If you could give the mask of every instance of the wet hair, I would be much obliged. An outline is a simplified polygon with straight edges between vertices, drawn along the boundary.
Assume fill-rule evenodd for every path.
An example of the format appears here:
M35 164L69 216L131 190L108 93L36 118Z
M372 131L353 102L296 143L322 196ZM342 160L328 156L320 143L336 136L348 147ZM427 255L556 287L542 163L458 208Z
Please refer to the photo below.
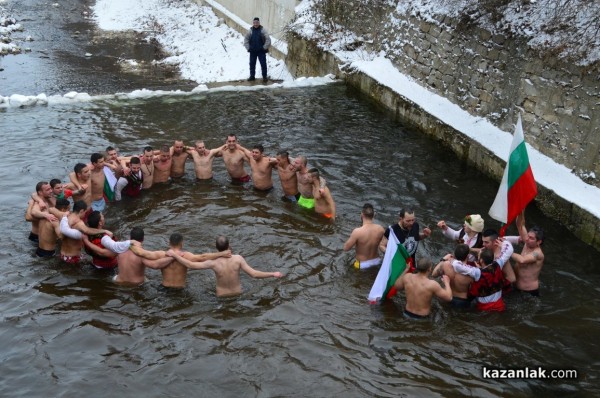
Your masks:
M143 151L146 152L153 152L153 147L151 146L147 146L145 147L144 147Z
M429 271L432 267L432 262L430 258L425 257L420 259L417 262L416 269L418 273L424 273Z
M52 188L54 188L56 185L61 184L61 180L59 179L51 179L49 183Z
M87 165L83 163L77 163L74 167L74 171L76 174L80 174L82 171Z
M130 164L141 164L141 162L139 158L134 156L130 158Z
M169 242L171 246L179 246L182 244L183 240L183 236L179 233L174 233L170 235Z
M202 140L197 140L196 142L195 140L195 145L202 144L204 144L204 141Z
M256 17L252 20L255 21L259 21L260 23L260 19L257 17Z
M488 249L482 249L480 252L479 259L483 261L485 265L487 265L491 264L494 260L494 254L492 250Z
M41 181L36 184L36 192L40 192L41 191L43 186L49 183L46 181Z
M94 228L98 228L99 224L101 220L101 212L99 211L92 211L89 215L87 219L87 223L89 227Z
M227 237L222 235L221 235L217 237L216 242L216 249L219 251L224 251L229 249L229 241Z
M79 200L75 202L73 206L73 212L76 213L80 213L78 212L87 210L87 206L86 202L82 200Z
M542 228L536 225L537 226L533 226L529 231L534 233L537 241L541 241L540 245L543 244L544 240L544 232Z
M404 218L406 215L407 214L414 214L414 210L411 208L402 208L399 213L400 218Z
M261 154L264 153L264 146L260 144L258 144L253 146L253 149L257 149Z
M60 198L56 200L56 204L55 207L60 210L67 209L69 208L70 204L70 203L67 199L61 198Z
M95 164L96 163L105 156L99 153L93 153L90 158L91 163Z
M463 261L468 257L470 249L468 245L464 244L458 244L455 249L454 252L454 256L457 260L462 261Z
M115 150L115 148L111 146L108 146L106 149L106 151L107 153L111 151Z
M130 233L130 239L133 239L138 241L141 242L144 240L144 230L140 227L133 227Z
M279 150L281 151L277 152L277 156L278 156L288 159L289 162L289 152L284 150Z
M298 155L298 160L299 158L301 163L305 168L307 164L307 158L304 156L300 155L299 157Z
M161 148L161 152L164 153L170 153L170 147L167 145L163 145Z
M492 229L487 229L483 232L482 236L485 237L489 237L493 240L496 240L499 236L498 232L496 230Z
M231 137L235 138L237 141L237 137L236 134L231 133L230 135L229 133L227 137L229 137L227 138Z
M362 210L362 214L366 217L370 219L372 219L374 216L374 209L371 203L365 203L363 206Z

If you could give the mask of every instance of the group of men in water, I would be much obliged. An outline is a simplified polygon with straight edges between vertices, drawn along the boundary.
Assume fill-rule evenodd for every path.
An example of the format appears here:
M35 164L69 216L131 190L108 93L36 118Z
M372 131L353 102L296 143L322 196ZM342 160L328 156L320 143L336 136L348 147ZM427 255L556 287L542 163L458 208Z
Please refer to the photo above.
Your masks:
M284 200L296 203L329 219L335 219L335 204L328 187L317 168L308 169L306 156L299 156L291 162L287 151L280 151L275 158L265 156L263 145L255 145L251 151L238 144L236 135L230 134L223 146L208 150L203 141L197 141L194 147L185 147L182 140L176 140L172 146L163 146L158 152L147 146L140 156L120 157L114 147L107 147L106 154L96 153L91 155L89 164L77 163L69 176L70 182L66 184L57 179L39 182L26 210L26 219L33 224L29 239L37 244L36 254L40 257L54 257L58 239L62 238L60 246L60 257L64 262L78 264L81 260L83 247L92 257L92 264L98 269L120 269L114 281L134 285L143 284L145 267L162 269L164 287L184 288L188 268L197 269L212 268L217 277L217 296L235 295L240 293L239 270L243 271L256 278L281 277L281 272L263 272L252 269L241 256L231 254L228 238L223 236L217 238L217 252L196 255L182 251L183 238L177 233L170 237L170 250L152 252L142 249L144 231L139 228L132 229L130 241L115 242L110 231L104 230L104 211L108 201L137 196L154 185L184 177L186 161L192 159L197 180L210 181L213 177L213 159L221 156L233 184L252 183L255 190L265 192L273 190L272 172L277 169L281 183ZM245 163L249 164L253 177L246 172ZM72 210L68 198L72 198Z
M492 229L484 229L484 221L479 214L467 215L460 230L451 229L442 219L437 225L445 236L457 242L454 252L446 255L434 266L430 258L415 259L419 241L429 237L433 231L426 227L421 231L413 209L401 209L398 223L386 229L374 222L373 205L366 203L361 212L362 226L353 230L344 247L345 252L355 247L356 253L355 267L361 269L379 265L381 261L379 253L390 249L390 243L402 245L406 266L404 271L394 284L394 290L406 290L406 303L404 314L407 318L420 319L428 317L431 311L431 299L435 296L457 308L469 308L474 300L477 309L484 311L505 311L503 294L513 289L534 296L539 296L539 276L545 260L541 246L544 239L543 230L536 226L527 231L523 212L515 221L519 236L499 237L499 233ZM521 253L515 253L513 245L524 244ZM442 285L430 277L441 277Z

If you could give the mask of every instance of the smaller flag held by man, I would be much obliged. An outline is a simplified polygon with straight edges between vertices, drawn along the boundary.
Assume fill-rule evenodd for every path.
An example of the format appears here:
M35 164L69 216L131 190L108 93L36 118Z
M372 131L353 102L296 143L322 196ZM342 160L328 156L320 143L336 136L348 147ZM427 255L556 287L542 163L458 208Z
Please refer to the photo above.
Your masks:
M525 143L520 113L511 144L509 156L500 186L494 202L489 211L489 215L494 219L503 223L500 232L500 236L504 236L507 226L515 220L515 219L537 195L537 186L532 171Z
M395 235L392 228L390 228L390 233L383 261L374 283L370 292L368 298L370 304L375 304L386 299L391 299L396 293L394 286L395 282L404 271L407 265L407 260L411 257L404 246Z

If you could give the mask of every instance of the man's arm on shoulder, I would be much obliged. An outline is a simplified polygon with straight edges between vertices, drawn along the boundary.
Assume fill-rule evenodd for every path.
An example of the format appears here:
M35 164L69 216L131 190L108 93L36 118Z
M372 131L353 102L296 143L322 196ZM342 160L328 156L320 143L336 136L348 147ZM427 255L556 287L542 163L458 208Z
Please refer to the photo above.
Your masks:
M172 250L168 250L166 254L168 257L172 257L176 261L188 268L193 269L212 269L216 263L212 260L208 260L200 262L195 262L191 261L180 255L176 252Z
M103 229L91 228L87 226L84 222L80 220L71 227L89 235L103 234L114 235L110 231Z
M184 254L183 257L193 262L201 262L209 260L213 260L222 257L230 258L232 255L231 250L227 250L225 251L209 253L195 254L189 252Z
M98 255L105 257L116 257L117 254L108 249L100 247L89 241L88 235L84 235L83 234L82 239L86 247Z
M143 258L142 259L142 263L146 266L153 269L161 269L167 267L173 260L174 259L166 256L162 258L154 260L150 260Z
M166 252L164 251L149 251L143 248L139 245L132 244L129 248L134 254L147 260L156 260L164 258L166 256Z

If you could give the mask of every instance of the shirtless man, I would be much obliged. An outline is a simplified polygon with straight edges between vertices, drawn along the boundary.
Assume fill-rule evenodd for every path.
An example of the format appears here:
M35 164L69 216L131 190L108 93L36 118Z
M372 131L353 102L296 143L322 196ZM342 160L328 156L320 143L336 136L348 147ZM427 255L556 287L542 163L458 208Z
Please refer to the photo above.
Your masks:
M525 226L524 212L516 220L520 236L524 244L521 254L514 253L510 256L515 262L516 284L516 288L520 291L524 292L536 297L539 297L539 275L542 269L544 262L544 255L541 248L544 238L544 231L535 225L528 232Z
M315 168L309 170L309 173L313 188L314 206L315 212L322 215L326 218L333 220L335 220L336 210L336 206L329 189L327 186L321 187L320 180L319 170Z
M165 145L162 147L158 156L154 158L154 173L153 184L168 182L170 178L171 169L172 161L169 147Z
M246 158L250 165L252 172L252 177L254 188L259 191L263 191L268 192L273 189L272 174L274 168L277 162L276 158L271 158L264 155L264 147L259 144L253 147L252 152L238 145L238 149L242 150L246 156Z
M284 195L281 199L295 203L296 203L300 196L298 189L298 179L295 170L290 162L288 151L279 151L276 156L277 164L277 169L282 188Z
M52 193L52 187L45 181L41 181L36 184L36 193L42 203L41 206L38 201L31 199L28 204L28 208L25 217L26 221L31 222L32 226L28 239L37 244L39 240L39 223L40 219L45 218L50 222L57 221L57 218L51 214L47 212L48 207L54 206L52 201L51 203ZM42 211L43 206L46 210L46 211Z
M373 222L374 214L374 208L370 203L366 203L363 207L361 213L362 226L354 229L349 238L345 243L343 249L345 251L349 251L352 247L356 246L356 259L353 266L357 269L365 269L382 264L379 255L379 244L384 234L385 230L382 226Z
M145 268L148 267L154 269L161 269L169 265L173 259L169 257L165 257L157 260L150 260L140 257L130 250L122 252L118 255L117 259L119 266L119 273L112 279L116 282L121 284L138 286L142 284L146 281L145 274ZM144 232L142 228L134 227L129 235L131 239L138 242L131 242L131 246L141 246L144 239Z
M195 142L195 147L187 151L192 157L194 163L196 178L200 181L207 181L213 179L213 174L212 167L214 158L218 156L222 156L221 152L221 148L217 148L210 150L207 149L203 141L200 140Z
M185 172L185 164L190 154L184 149L186 149L182 140L175 140L173 145L170 149L170 152L172 160L170 175L171 178L180 178L184 176Z
M91 189L88 189L90 182L91 172L90 167L85 164L81 163L77 163L74 168L73 174L74 178L71 177L71 181L76 181L78 182L73 184L78 188L73 194L73 199L76 203L76 201L83 200L90 208L92 201Z
M154 169L154 152L152 147L146 146L144 149L143 155L141 157L142 162L141 163L141 169L143 176L142 189L146 190L152 187L153 181L154 175L153 177Z
M423 319L428 317L431 311L431 303L434 295L445 301L451 301L452 297L452 291L450 285L450 281L447 275L443 275L442 278L444 285L443 287L436 281L429 279L429 273L433 264L429 258L422 258L417 262L416 269L416 273L409 273L407 266L403 275L394 283L397 290L406 289L406 304L404 312L404 316L409 319Z
M239 255L233 255L229 258L223 257L214 260L210 260L203 262L195 262L188 260L181 256L173 250L169 250L166 254L190 269L212 269L216 277L216 293L217 297L227 297L240 295L242 291L240 280L240 271L243 271L254 278L267 278L271 277L280 278L283 276L280 272L265 272L256 270L249 266L243 257ZM229 250L229 242L227 237L223 236L219 236L216 241L216 248L220 252Z
M238 147L237 138L235 134L230 134L227 138L226 144L221 147L223 158L227 171L231 178L233 184L242 184L250 181L251 177L247 173L244 167L244 163L246 156L244 152Z
M434 269L432 275L434 277L444 275L449 278L452 295L451 306L458 308L470 308L471 302L468 297L469 286L473 282L479 280L480 274L479 268L465 264L469 254L469 246L465 244L458 244L454 251L454 256L446 255Z
M193 262L201 262L216 259L220 257L231 258L231 251L229 250L214 253L196 254L182 251L183 245L183 237L180 233L175 233L170 236L169 242L170 250L175 251L184 258ZM168 288L175 288L180 289L185 287L188 268L175 260L166 267L161 269L163 278L162 285ZM129 248L137 255L150 260L154 260L166 257L166 252L162 251L158 251L150 252L145 250L138 246L133 245Z
M516 280L516 276L513 268L511 265L509 260L514 251L512 244L508 240L499 238L498 232L492 229L487 229L483 232L482 245L483 243L483 248L491 250L494 254L494 258L500 265L507 281L513 284ZM475 249L471 248L471 252L475 251L479 252L483 249Z
M52 213L57 218L56 221L50 221L46 218L41 218L39 221L39 238L38 247L35 254L39 257L53 257L56 253L56 244L59 237L61 237L60 226L58 221L59 215L61 218L63 213L69 210L70 205L69 201L63 198L61 198L56 200L56 205L55 209L50 209L57 211Z
M117 179L123 176L124 168L121 163L121 159L118 155L117 149L109 145L106 149L106 154L105 161L104 165L110 169L114 175L116 179Z
M309 209L313 209L315 207L313 191L313 184L307 166L307 158L303 156L297 156L292 163L292 168L296 171L298 184L298 189L300 193L300 196L297 202L299 206ZM325 188L326 183L324 178L320 177L320 184L321 188Z
M76 201L73 206L73 211L69 214L65 213L62 218L60 224L60 230L63 236L61 247L61 259L65 262L71 264L78 264L81 260L81 250L83 246L82 234L107 234L112 236L112 232L102 229L90 228L81 220L86 212L87 206L84 201Z
M87 165L87 166L91 172L90 176L91 186L91 206L92 210L96 210L101 212L105 209L106 203L104 196L104 187L106 179L104 172L104 167L105 163L103 154L93 153L90 158L91 164ZM71 172L69 176L72 183L79 189L83 188L83 182L78 180L76 172Z

